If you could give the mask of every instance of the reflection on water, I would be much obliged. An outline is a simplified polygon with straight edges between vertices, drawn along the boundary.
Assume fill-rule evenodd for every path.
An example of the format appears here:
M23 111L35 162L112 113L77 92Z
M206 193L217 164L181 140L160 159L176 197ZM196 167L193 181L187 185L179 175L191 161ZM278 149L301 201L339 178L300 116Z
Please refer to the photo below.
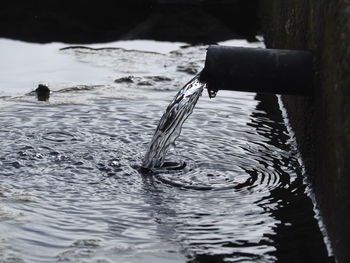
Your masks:
M205 53L205 46L183 48L167 54L145 54L139 58L140 51L126 52L122 55L107 55L106 51L83 49L85 55L75 49L61 52L75 59L108 68L119 65L130 56L135 68L128 73L129 79L120 71L109 85L99 85L75 87L57 86L48 102L40 102L28 95L5 99L7 106L0 109L0 138L3 146L0 155L0 262L234 262L328 262L326 250L312 210L312 203L304 193L301 170L295 155L295 149L284 124L274 96L265 96L245 93L221 92L212 100L204 96L200 98L192 116L185 123L177 144L177 153L170 154L166 161L184 160L186 165L173 170L164 170L150 176L139 173L144 154L161 114L179 88L191 78L190 74L176 69L178 65L202 66ZM152 67L148 68L152 61L167 65L155 74ZM146 82L151 85L139 85Z
M111 71L109 68L103 70L95 66L79 63L70 57L59 55L59 48L63 47L63 44L55 43L45 45L30 43L26 43L18 41L5 39L0 38L0 83L1 87L0 92L0 96L14 95L18 95L29 92L37 88L39 83L43 83L51 85L56 89L58 85L64 83L67 85L76 85L82 82L92 84L96 81L103 82Z

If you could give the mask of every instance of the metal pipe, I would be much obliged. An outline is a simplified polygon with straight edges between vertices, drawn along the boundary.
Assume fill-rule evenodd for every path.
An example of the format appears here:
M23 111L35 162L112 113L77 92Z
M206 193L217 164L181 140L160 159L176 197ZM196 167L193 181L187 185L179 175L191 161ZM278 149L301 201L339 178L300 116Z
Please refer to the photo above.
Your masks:
M252 92L272 93L279 94L306 95L312 95L313 69L313 57L311 52L307 51L281 50L274 49L252 48L232 47L213 45L208 48L206 57L205 66L200 76L200 80L207 83L208 91L229 90Z

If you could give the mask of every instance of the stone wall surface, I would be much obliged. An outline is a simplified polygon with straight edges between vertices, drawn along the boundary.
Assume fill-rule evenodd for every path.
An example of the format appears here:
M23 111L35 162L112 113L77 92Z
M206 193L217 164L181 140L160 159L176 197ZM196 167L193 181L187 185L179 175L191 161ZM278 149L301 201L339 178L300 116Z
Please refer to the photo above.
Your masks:
M283 96L283 101L287 109L288 115L304 160L305 165L316 196L317 201L329 235L337 262L344 263L350 262L350 121L350 0L291 0L287 1L275 0L265 0L260 2L262 29L268 48L311 50L314 54L314 67L315 71L313 93L312 97Z

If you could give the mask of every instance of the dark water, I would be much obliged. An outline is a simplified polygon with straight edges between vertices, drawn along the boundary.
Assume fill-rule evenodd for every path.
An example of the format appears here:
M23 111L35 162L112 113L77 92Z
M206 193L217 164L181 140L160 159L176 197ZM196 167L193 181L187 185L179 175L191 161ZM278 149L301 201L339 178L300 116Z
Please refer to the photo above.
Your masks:
M49 102L36 102L35 97L25 96L3 98L0 110L0 137L2 149L0 153L0 262L7 262L195 262L328 262L326 247L314 215L312 202L305 193L302 170L297 158L298 154L283 121L276 97L244 93L220 92L216 98L211 100L205 96L201 97L193 113L183 126L182 133L177 142L177 152L170 152L166 161L181 160L187 164L173 170L165 169L146 175L140 172L142 161L159 119L176 92L203 66L205 46L183 48L167 54L107 49L100 50L82 49L63 50L61 54L100 67L113 69L118 80L107 85L84 85L67 88L57 84Z

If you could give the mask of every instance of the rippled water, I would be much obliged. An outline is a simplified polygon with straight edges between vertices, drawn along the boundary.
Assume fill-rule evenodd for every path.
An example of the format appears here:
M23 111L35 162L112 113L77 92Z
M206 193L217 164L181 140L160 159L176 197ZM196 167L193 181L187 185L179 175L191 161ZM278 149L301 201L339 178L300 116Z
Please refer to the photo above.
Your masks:
M69 87L65 84L55 86L49 102L37 102L34 96L27 95L2 98L0 112L0 135L2 150L0 154L0 262L206 262L328 262L327 252L314 215L312 203L305 193L302 170L296 158L297 152L284 124L275 96L220 91L215 99L202 96L190 118L185 123L177 143L177 153L170 153L167 161L186 160L186 165L149 174L140 172L143 157L162 113L180 87L202 68L205 55L205 46L183 48L164 54L116 49L94 49L78 48L62 50L59 54L90 65L114 70L116 82L74 85Z

